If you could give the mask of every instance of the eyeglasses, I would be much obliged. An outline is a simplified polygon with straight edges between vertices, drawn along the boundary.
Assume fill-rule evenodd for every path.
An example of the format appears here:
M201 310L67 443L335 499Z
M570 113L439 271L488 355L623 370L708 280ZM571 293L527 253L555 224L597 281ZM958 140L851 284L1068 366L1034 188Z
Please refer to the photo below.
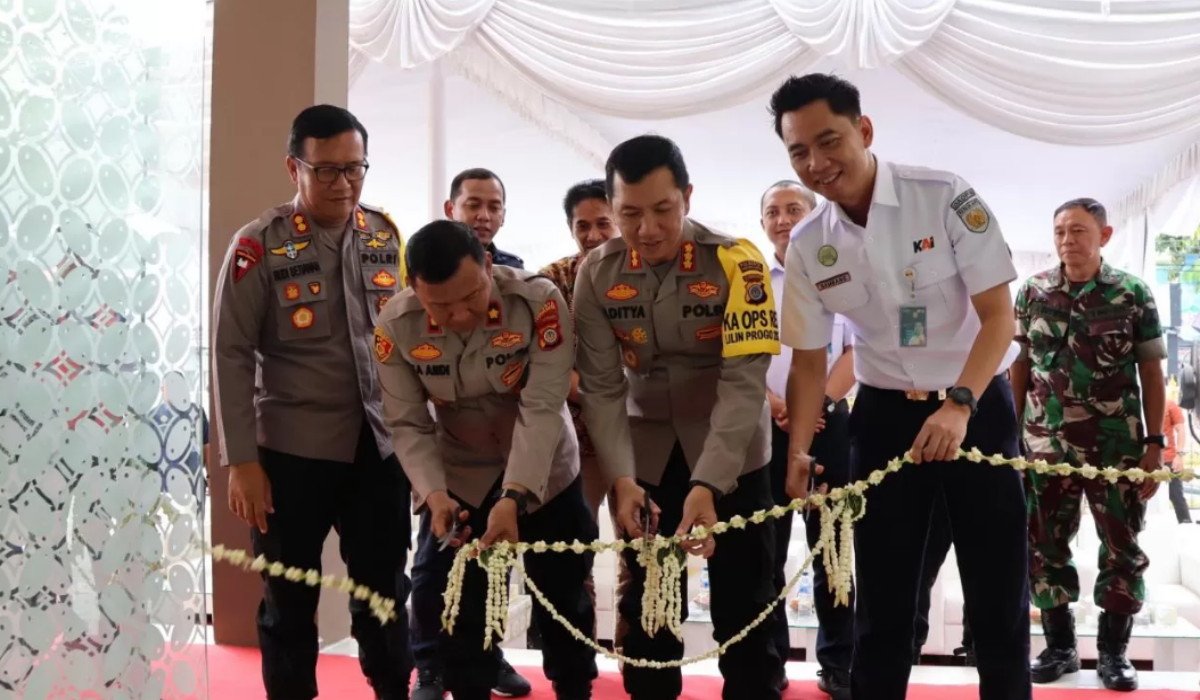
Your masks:
M329 166L315 166L300 159L293 157L294 160L312 170L318 182L326 184L332 184L338 179L339 175L344 175L348 182L354 182L364 180L370 165L366 162L351 164L343 167Z

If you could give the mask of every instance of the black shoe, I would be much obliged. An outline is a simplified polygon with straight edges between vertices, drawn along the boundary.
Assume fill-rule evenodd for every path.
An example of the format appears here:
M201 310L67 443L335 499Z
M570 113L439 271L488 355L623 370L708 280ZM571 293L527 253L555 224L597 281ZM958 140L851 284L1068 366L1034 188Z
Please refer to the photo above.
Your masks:
M1030 665L1032 683L1050 683L1056 681L1066 674L1078 672L1080 668L1080 663L1076 648L1076 642L1073 613L1066 604L1042 611L1042 624L1047 646Z
M790 680L785 674L782 675L777 684L778 688L781 693L785 691L790 685Z
M849 673L845 671L826 669L820 669L818 673L818 689L826 693L834 700L851 700L851 691Z
M502 659L495 684L492 691L496 696L515 698L528 696L532 691L530 683L516 671L507 661Z
M419 670L416 683L411 694L411 700L444 700L445 692L442 679L439 674L434 671L426 670Z
M959 647L953 650L953 657L963 657L964 661L964 666L971 667L977 666L976 658L973 645Z
M1132 691L1138 688L1137 671L1126 656L1126 649L1132 630L1132 616L1115 614L1103 611L1100 616L1097 640L1098 655L1097 672L1105 688L1120 691Z

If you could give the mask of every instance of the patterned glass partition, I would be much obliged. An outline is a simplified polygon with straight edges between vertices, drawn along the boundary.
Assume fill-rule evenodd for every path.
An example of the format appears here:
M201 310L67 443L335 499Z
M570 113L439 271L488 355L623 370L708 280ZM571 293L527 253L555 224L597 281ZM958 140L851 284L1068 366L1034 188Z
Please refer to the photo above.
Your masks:
M201 329L202 321L202 163L206 0L0 0L0 699L15 698L206 698L203 527L204 501Z

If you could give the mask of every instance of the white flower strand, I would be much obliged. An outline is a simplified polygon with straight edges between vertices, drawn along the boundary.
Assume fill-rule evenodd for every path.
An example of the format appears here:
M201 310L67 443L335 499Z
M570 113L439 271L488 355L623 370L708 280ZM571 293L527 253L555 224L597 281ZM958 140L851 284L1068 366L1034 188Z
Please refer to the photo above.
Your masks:
M748 518L738 516L709 528L694 528L688 537L700 539L752 523L757 524L811 507L821 509L821 534L809 557L780 595L753 623L715 650L704 655L668 662L654 662L626 657L605 650L581 632L570 627L559 614L554 617L572 633L601 654L635 666L665 668L686 665L718 656L760 624L796 583L819 552L830 576L829 587L835 594L835 604L847 605L853 566L852 524L866 513L865 491L912 461L908 453L862 480L826 494L816 493L783 506L757 511ZM507 614L507 568L517 568L537 599L550 609L546 599L525 574L520 558L524 553L608 551L620 552L631 547L641 554L648 549L666 552L663 568L654 557L653 566L664 570L658 575L658 592L649 594L656 602L652 624L677 632L682 610L681 584L682 564L677 573L668 561L680 561L669 553L682 551L677 547L684 537L656 537L656 544L647 548L644 540L582 543L546 542L503 544L505 555L488 559L488 580L489 629L502 635ZM260 572L310 586L340 590L368 603L374 616L385 622L395 619L396 602L344 577L338 578L312 570L305 571L221 545L200 544L216 563L225 562L252 572ZM985 454L974 448L969 451L959 450L957 457L980 463L1060 476L1078 475L1088 479L1103 479L1112 484L1122 478L1139 483L1147 479L1161 483L1176 479L1186 482L1196 479L1196 471L1187 467L1176 473L1164 467L1150 472L1140 469L1099 468L1086 464L1081 467ZM466 560L478 549L470 544L459 549L448 577L442 621L445 629L452 632L460 607ZM157 505L172 523L180 515L174 508L160 498ZM834 514L844 500L854 505L848 510ZM836 547L835 524L840 524L841 547ZM490 635L485 638L485 647L491 643ZM493 587L498 593L493 601Z
M225 562L252 572L265 572L272 577L281 577L293 582L333 589L337 589L350 594L355 599L368 602L373 615L383 623L396 619L394 600L375 593L365 586L357 584L350 578L323 577L316 569L305 571L295 567L286 567L278 562L270 562L262 556L253 559L242 549L228 549L220 544L207 548L214 562Z

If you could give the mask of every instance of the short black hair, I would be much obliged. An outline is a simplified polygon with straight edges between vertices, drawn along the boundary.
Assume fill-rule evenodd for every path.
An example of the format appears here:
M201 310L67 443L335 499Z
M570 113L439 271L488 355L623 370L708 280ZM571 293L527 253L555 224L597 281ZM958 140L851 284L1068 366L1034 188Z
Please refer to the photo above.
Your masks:
M1107 227L1107 212L1105 207L1095 199L1085 197L1070 200L1064 203L1057 208L1054 213L1055 218L1064 211L1074 208L1080 208L1092 215L1096 220L1101 228Z
M760 198L760 214L765 204L766 196L772 191L779 188L790 188L799 190L803 199L808 203L810 207L815 209L816 205L816 200L814 194L800 182L788 179L784 179L774 183L764 190Z
M579 182L569 188L563 200L563 205L568 223L572 225L575 207L582 202L591 199L601 200L607 202L607 194L604 181L597 178Z
M492 171L485 168L469 168L457 174L451 181L449 199L455 201L461 192L463 182L467 180L484 180L493 179L500 185L502 202L506 201L506 188L501 178Z
M408 274L414 279L433 284L444 282L455 274L464 258L469 257L481 266L485 260L485 251L471 227L464 223L447 220L438 220L425 225L410 237L406 244L405 260Z
M326 104L321 104L306 108L298 114L294 120L288 140L287 149L288 155L294 158L304 158L304 143L308 138L327 139L352 130L358 131L362 138L364 147L364 155L367 151L368 134L361 122L350 112L342 107Z
M833 113L857 121L862 115L859 92L856 86L844 79L830 74L812 73L800 77L790 76L772 95L769 108L774 120L774 126L777 136L782 137L782 119L784 114L798 110L816 101L825 100Z
M667 167L673 175L676 186L683 191L691 183L681 151L674 142L663 136L647 134L624 141L612 150L605 166L605 185L607 196L612 197L614 189L614 175L619 174L626 183L638 183L654 170L661 167Z

